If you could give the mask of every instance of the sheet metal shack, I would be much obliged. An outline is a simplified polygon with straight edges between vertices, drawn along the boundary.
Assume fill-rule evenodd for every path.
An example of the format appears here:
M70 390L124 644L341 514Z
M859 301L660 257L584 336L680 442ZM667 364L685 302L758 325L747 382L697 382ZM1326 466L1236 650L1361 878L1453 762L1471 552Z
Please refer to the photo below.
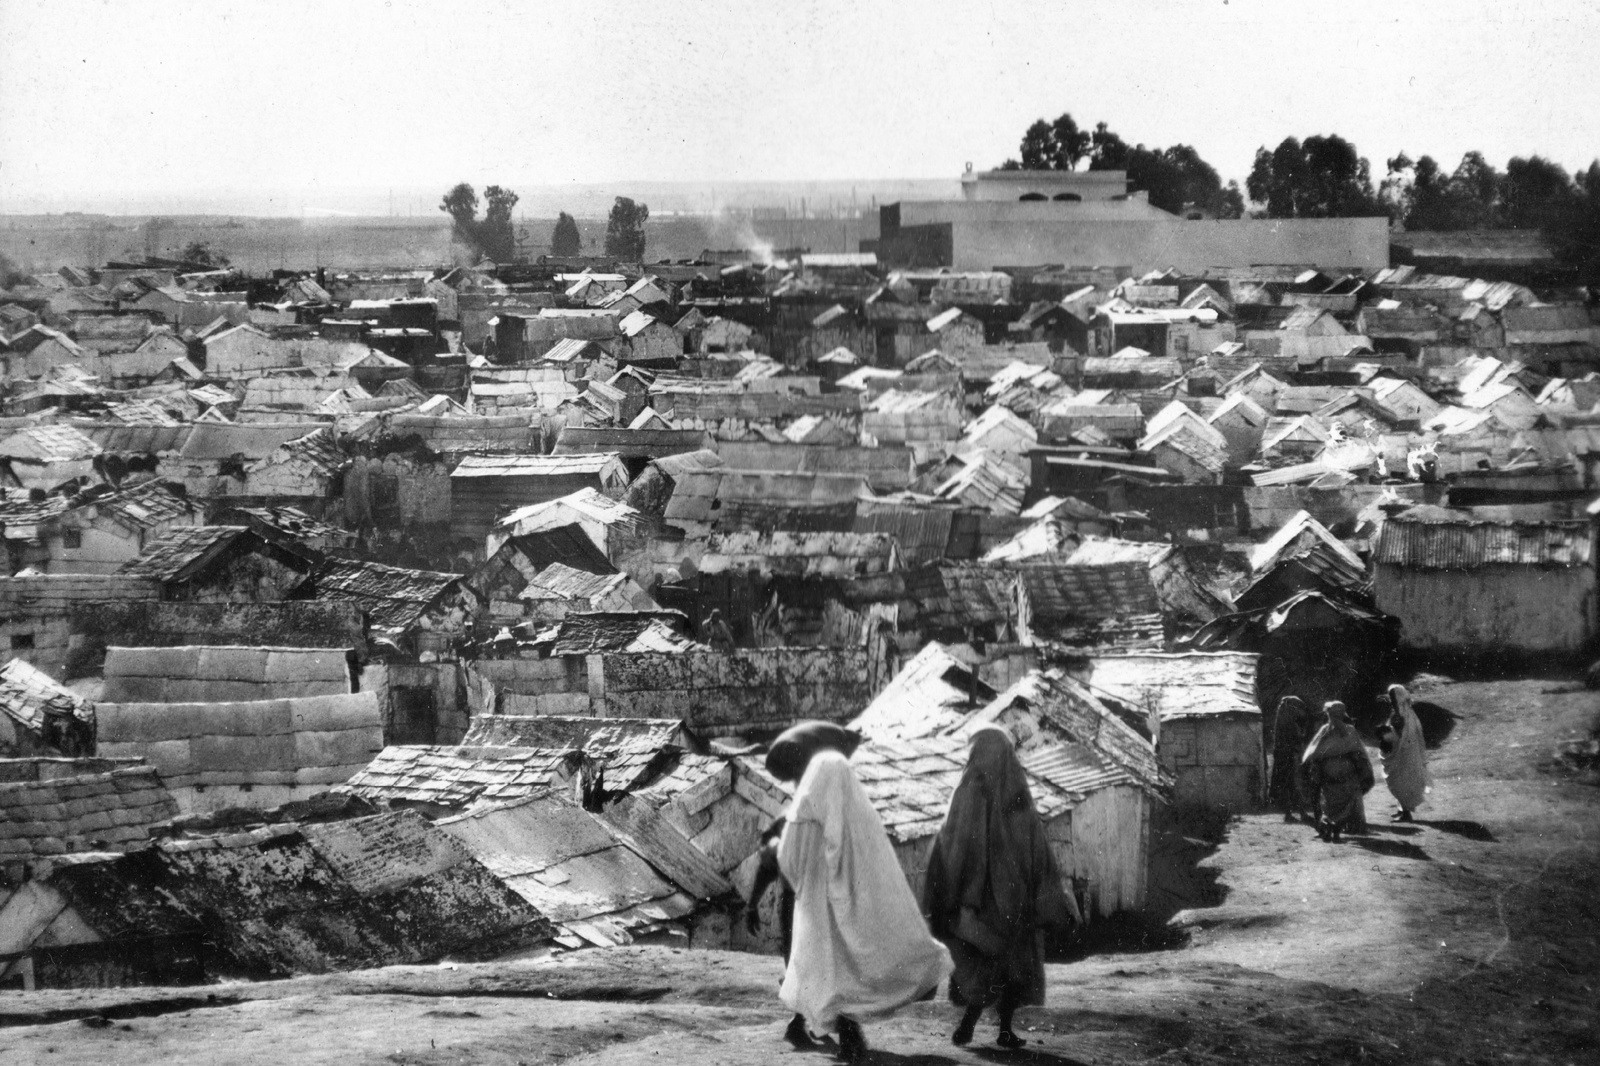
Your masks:
M602 454L477 456L465 456L451 474L451 535L481 543L494 526L496 519L522 506L554 500L588 487L616 498L626 489L630 477L622 460L615 452Z
M428 962L449 955L482 958L549 941L553 924L472 856L466 847L413 812L395 812L327 824L279 825L199 839L171 840L122 857L93 852L61 860L10 894L0 889L0 968L22 962L40 987L76 987L139 983L192 983L231 977L257 978Z
M1175 778L1174 803L1178 806L1201 806L1227 810L1251 810L1260 800L1265 779L1262 715L1255 699L1257 655L1239 652L1111 655L1091 657L1087 667L1073 672L1102 698L1108 697L1134 711L1145 714L1151 723L1162 768Z
M1451 654L1509 653L1515 655L1575 655L1591 648L1597 634L1595 527L1589 521L1530 521L1494 520L1438 507L1418 506L1385 521L1375 550L1376 574L1374 589L1379 609L1402 620L1402 646L1421 651Z

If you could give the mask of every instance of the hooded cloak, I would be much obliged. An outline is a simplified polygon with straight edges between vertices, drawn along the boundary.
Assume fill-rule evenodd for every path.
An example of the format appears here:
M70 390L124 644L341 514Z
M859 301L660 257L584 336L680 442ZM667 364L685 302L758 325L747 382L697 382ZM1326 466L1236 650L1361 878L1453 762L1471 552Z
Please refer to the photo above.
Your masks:
M1294 813L1302 811L1307 807L1304 782L1301 775L1301 760L1308 743L1311 723L1309 710L1300 698L1290 695L1279 700L1274 717L1273 740L1273 757L1269 791L1270 798L1287 812Z
M1404 811L1412 811L1425 804L1429 783L1426 762L1426 744L1421 725L1413 709L1411 699L1405 687L1399 684L1390 686L1389 695L1392 707L1389 724L1393 737L1391 749L1382 755L1387 787Z
M930 993L953 968L947 949L930 935L880 819L842 752L822 749L812 757L797 788L777 850L782 874L796 890L793 946L779 996L785 1004L804 1017L810 1030L819 1034L833 1031L841 1015L855 1020L890 1013Z
M1031 796L1025 770L1017 759L1009 734L989 726L972 734L972 752L930 856L923 903L933 931L949 945L956 967L949 994L957 1004L986 1007L1006 994L1010 1005L1038 1005L1044 1003L1043 928L1065 926L1077 911L1062 889L1060 875Z
M1322 817L1335 825L1364 828L1365 822L1362 797L1374 784L1375 778L1370 759L1343 703L1331 700L1323 707L1328 719L1313 738L1302 759L1303 774L1318 798Z

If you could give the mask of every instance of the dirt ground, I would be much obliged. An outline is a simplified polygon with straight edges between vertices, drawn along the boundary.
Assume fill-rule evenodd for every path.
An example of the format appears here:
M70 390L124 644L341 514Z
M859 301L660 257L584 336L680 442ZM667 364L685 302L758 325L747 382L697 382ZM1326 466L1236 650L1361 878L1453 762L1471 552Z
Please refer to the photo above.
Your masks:
M1596 1063L1600 1056L1600 791L1550 759L1558 741L1588 737L1600 724L1600 698L1569 680L1424 685L1418 695L1461 716L1450 738L1431 756L1435 790L1415 825L1390 825L1391 802L1381 783L1367 799L1374 832L1331 845L1271 814L1247 815L1223 825L1170 827L1160 835L1152 916L1100 929L1093 950L1050 967L1048 1005L1018 1014L1031 1044L1020 1053L997 1050L988 1018L968 1049L949 1044L955 1009L944 1003L921 1004L866 1027L875 1065L1012 1061L1043 1066L1136 1063ZM654 946L577 953L543 961L406 967L249 985L23 993L0 995L0 1062L68 1064L455 1064L607 1063L676 1066L830 1061L831 1048L794 1052L780 1038L786 1016L774 997L781 966L775 958Z

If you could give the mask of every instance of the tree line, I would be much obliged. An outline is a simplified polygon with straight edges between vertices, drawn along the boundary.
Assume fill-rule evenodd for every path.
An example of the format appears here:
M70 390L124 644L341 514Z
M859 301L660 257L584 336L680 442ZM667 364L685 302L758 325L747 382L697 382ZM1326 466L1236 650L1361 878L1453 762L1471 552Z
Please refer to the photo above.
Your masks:
M1558 259L1575 268L1585 283L1600 282L1600 160L1573 176L1558 164L1539 155L1512 158L1501 173L1477 151L1468 152L1449 174L1428 154L1413 160L1404 152L1386 162L1385 176L1375 187L1370 163L1351 142L1336 134L1284 138L1275 148L1259 147L1242 191L1235 181L1223 185L1218 174L1191 145L1179 144L1166 148L1129 145L1102 121L1091 130L1081 128L1068 112L1051 122L1039 118L1023 132L1018 157L1004 161L1000 169L1076 170L1086 160L1088 170L1125 170L1131 190L1147 192L1151 205L1175 214L1198 214L1211 217L1315 218L1384 216L1408 230L1537 229L1546 237Z
M519 199L514 191L494 184L486 188L484 194L487 205L484 217L478 218L479 199L473 186L463 182L450 189L441 200L440 210L451 217L454 237L479 256L497 262L510 262L516 258L516 237L512 221L512 211ZM628 262L643 262L646 248L645 224L649 217L649 206L619 195L615 200L609 215L603 255ZM565 211L559 213L551 237L551 255L563 257L582 256L582 238L575 219Z

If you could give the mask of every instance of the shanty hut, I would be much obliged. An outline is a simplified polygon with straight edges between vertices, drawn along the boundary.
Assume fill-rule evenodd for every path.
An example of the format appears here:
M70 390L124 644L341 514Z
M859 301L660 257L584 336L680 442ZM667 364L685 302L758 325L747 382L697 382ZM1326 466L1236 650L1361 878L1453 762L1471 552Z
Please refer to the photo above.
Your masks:
M89 755L94 749L95 723L93 705L26 661L14 658L0 667L0 758Z
M869 402L862 417L863 432L879 443L913 446L951 443L960 438L962 429L962 411L958 402L945 393L888 391Z
M607 495L615 497L628 487L628 473L620 457L614 454L465 456L451 474L451 535L463 540L482 541L497 519L518 507L553 500L588 487Z
M1256 696L1257 655L1237 652L1141 654L1095 656L1073 673L1099 695L1147 717L1156 738L1156 747L1163 769L1175 778L1174 803L1179 806L1200 806L1234 811L1251 809L1260 801L1266 776L1261 715Z
M313 565L313 553L270 542L243 526L188 526L174 528L147 543L144 553L117 569L117 575L153 580L159 584L161 600L193 602L252 602L284 600L289 589L300 582Z
M393 812L327 823L275 824L210 837L168 840L129 856L89 855L53 867L0 905L0 958L10 943L20 943L38 985L45 987L98 986L129 983L187 984L227 978L261 978L436 961L446 956L473 959L549 944L554 926L452 837L413 812Z
M1402 647L1424 652L1467 655L1576 655L1590 649L1597 632L1595 528L1591 521L1490 519L1468 512L1420 505L1386 520L1375 551L1376 573L1374 587L1378 608L1400 619Z
M951 648L937 641L931 641L885 685L883 689L849 725L861 735L877 739L911 738L932 736L955 728L976 710L994 698L994 690L978 678L977 668L955 654Z
M1064 832L1055 834L1066 846L1055 849L1065 875L1075 881L1089 914L1101 917L1142 908L1148 900L1148 867L1152 810L1171 787L1171 780L1159 764L1152 744L1109 709L1083 684L1062 674L1032 671L956 727L954 734L964 736L985 725L997 725L1011 733L1024 768L1073 797Z
M382 723L377 696L368 692L235 702L103 702L97 706L99 754L109 757L144 756L157 768L185 813L231 806L268 807L304 797L343 782L368 764L382 746Z
M4 958L16 949L6 945L8 889L3 884L24 881L17 864L81 851L123 851L148 839L150 827L175 817L179 809L154 768L139 760L98 758L70 759L30 758L0 762L0 875L0 923L0 971L5 967Z
M611 946L652 938L686 938L691 946L726 947L730 923L725 913L699 913L714 901L736 902L732 884L717 871L710 860L648 804L626 797L593 812L556 793L508 803L486 806L438 823L438 828L458 841L535 910L556 923L556 941L566 947Z

